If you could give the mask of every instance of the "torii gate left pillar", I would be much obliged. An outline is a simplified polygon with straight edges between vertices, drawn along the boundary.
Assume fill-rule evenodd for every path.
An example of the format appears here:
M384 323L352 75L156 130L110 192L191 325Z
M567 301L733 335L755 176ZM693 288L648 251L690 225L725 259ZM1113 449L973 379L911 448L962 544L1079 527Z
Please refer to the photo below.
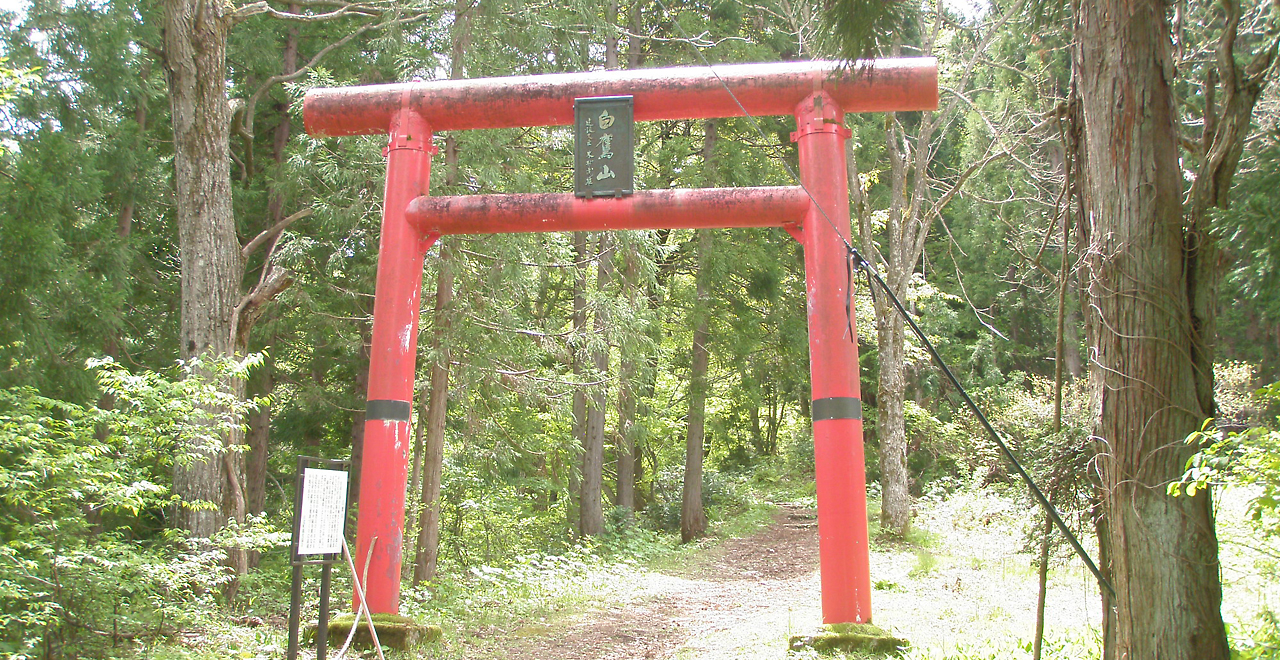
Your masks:
M443 234L624 229L783 226L805 246L823 615L824 623L869 623L871 616L865 477L855 328L848 312L847 242L850 235L843 112L934 109L937 103L936 63L931 57L878 61L844 70L829 61L720 66L714 74L704 68L657 69L311 90L303 106L308 133L346 135L389 132L388 166L375 301L356 557L370 556L365 596L373 613L398 612L411 415L423 259L428 248ZM432 131L569 124L575 97L634 95L636 121L742 116L743 107L753 115L794 114L802 188L762 188L647 191L625 198L576 199L571 195L487 195L447 198L428 198Z

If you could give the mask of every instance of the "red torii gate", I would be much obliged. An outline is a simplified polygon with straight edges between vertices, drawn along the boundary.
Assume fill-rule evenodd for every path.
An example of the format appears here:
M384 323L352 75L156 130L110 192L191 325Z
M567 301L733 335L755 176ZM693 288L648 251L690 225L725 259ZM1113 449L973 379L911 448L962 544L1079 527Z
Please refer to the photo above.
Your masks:
M424 254L441 235L547 231L781 226L803 244L806 268L823 619L826 624L871 621L865 476L856 336L849 336L845 241L850 235L843 112L935 110L938 98L936 60L928 58L874 60L843 68L833 62L795 62L655 69L411 83L311 90L303 101L306 130L313 135L334 136L389 133L387 174L377 276L357 537L357 557L364 558L376 537L364 593L372 613L398 613L408 455ZM734 117L795 114L802 187L784 187L640 191L628 197L575 198L573 193L428 197L433 131L560 125L573 123L575 97L633 95L636 121Z

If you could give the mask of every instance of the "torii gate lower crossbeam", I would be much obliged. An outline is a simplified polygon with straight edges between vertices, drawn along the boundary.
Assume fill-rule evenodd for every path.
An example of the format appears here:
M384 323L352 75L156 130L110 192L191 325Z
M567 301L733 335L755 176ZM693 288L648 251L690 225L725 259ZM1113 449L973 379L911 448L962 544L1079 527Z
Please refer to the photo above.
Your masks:
M845 111L928 110L937 106L936 62L930 58L875 61L845 68L826 62L737 65L708 69L684 68L378 86L309 92L303 106L307 127L313 134L346 135L389 131L388 170L377 278L357 536L357 558L370 557L366 598L373 613L398 612L409 440L423 258L441 234L695 227L782 226L803 244L807 286L823 618L826 623L868 623L871 619L865 480L856 336L849 309L845 243L850 237L843 117ZM637 120L718 117L794 113L802 187L647 191L625 198L576 199L569 195L493 195L447 198L428 198L432 130L564 124L571 120L574 97L634 94ZM735 100L721 86L735 90Z

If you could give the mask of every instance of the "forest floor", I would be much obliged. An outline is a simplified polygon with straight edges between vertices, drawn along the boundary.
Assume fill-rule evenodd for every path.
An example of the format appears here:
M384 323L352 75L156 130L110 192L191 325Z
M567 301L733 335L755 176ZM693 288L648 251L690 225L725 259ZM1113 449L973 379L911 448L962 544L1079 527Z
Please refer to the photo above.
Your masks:
M770 524L752 535L713 543L617 579L607 596L592 607L554 617L476 631L465 656L541 660L651 659L700 660L786 658L789 635L816 632L820 623L817 519L812 509L782 504ZM871 553L875 623L912 642L911 658L970 657L1021 657L1003 653L1023 649L1034 632L1037 589L1034 556L1025 546L1026 510L999 497L965 496L922 506L907 542L875 542ZM1096 589L1074 558L1056 556L1049 589L1047 658L1082 658L1095 648L1099 611Z
M805 502L758 504L723 522L704 541L675 548L659 542L645 561L580 548L566 555L518 557L508 569L480 567L411 614L444 627L444 640L407 652L389 653L388 660L431 658L457 660L803 660L813 654L788 652L788 637L818 632L821 619L817 521L810 498ZM1035 623L1038 547L1041 519L1022 501L987 488L918 499L912 531L902 540L886 539L875 527L878 511L872 510L871 574L874 623L911 643L908 660L1030 660ZM1280 602L1280 556L1231 539L1249 539L1247 493L1230 491L1216 501L1223 564L1224 610L1236 649L1252 648L1251 630L1267 630L1258 612L1274 611ZM1047 602L1045 660L1083 660L1099 656L1100 607L1097 586L1080 561L1059 541L1052 555ZM276 616L263 623L195 629L136 655L151 660L240 657L264 660L283 657L283 618ZM1081 539L1096 557L1090 536Z

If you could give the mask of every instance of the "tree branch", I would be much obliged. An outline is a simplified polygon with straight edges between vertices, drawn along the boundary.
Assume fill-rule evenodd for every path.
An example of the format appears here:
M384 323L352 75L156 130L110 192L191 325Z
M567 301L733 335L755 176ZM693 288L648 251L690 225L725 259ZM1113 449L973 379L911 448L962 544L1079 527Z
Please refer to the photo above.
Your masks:
M251 138L253 134L254 112L256 105L267 92L275 85L299 79L311 70L326 56L334 50L348 43L367 32L418 21L429 15L425 12L409 17L394 19L378 23L368 23L358 28L337 41L330 43L319 51L305 64L291 73L272 76L256 89L245 103L238 132ZM256 4L266 4L265 1Z
M308 217L313 213L313 209L308 208L299 211L281 220L271 227L261 232L246 244L242 249L242 258L246 259L268 241L277 236L292 224L298 220Z
M959 177L951 188L934 204L929 213L928 220L941 215L942 210L960 190L970 176L996 161L1012 155L1010 151L1006 150L991 155L981 161L971 164Z
M246 347L251 329L266 310L266 305L292 284L294 280L291 272L286 269L267 263L263 276L251 292L243 297L234 311L232 319L234 347Z
M353 15L374 16L380 16L384 13L384 9L357 4L344 4L334 11L318 14L301 14L278 10L274 8L265 0L261 0L253 3L236 8L231 15L231 21L240 22L250 17L263 14L282 20L286 20L298 22L322 22Z

